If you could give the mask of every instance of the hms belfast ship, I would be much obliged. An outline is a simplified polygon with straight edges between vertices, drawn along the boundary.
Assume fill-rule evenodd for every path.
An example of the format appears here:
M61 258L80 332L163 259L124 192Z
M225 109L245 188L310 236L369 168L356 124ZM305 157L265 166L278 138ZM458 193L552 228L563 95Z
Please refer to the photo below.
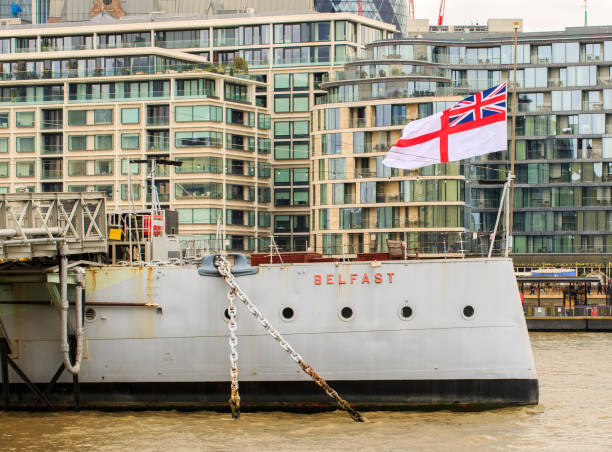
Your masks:
M344 262L313 255L299 263L258 263L255 255L250 265L243 256L235 256L234 279L263 315L322 377L356 408L449 407L482 407L538 403L538 380L511 259L507 258L478 258L427 260L409 259ZM38 397L51 406L71 406L74 395L79 407L168 407L219 408L228 406L229 383L228 336L228 288L211 255L194 264L181 261L104 266L78 262L66 265L70 253L95 252L91 236L99 234L100 249L106 246L104 209L94 209L91 204L99 194L44 194L50 210L64 203L58 216L43 214L40 219L56 220L57 225L35 224L21 231L40 236L40 242L21 243L32 255L56 254L51 239L56 232L68 249L58 266L53 262L37 271L13 261L4 264L0 273L2 333L5 403L17 406L29 406L38 398L20 382L16 369L38 389ZM333 407L333 401L280 349L243 304L236 300L241 405L251 409ZM3 208L10 208L10 202L41 203L24 200L43 195L2 195ZM3 258L15 258L22 246L7 239L3 243ZM67 212L74 212L80 204L86 210L78 227L71 228ZM6 215L2 229L5 239L11 231L11 215ZM66 366L77 376L62 372Z

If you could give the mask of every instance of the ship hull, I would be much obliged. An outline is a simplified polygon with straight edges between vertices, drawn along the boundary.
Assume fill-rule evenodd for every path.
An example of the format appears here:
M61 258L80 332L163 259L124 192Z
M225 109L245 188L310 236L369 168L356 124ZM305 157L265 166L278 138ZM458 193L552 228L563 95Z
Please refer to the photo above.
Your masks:
M237 281L261 311L297 351L349 402L363 408L436 407L482 407L538 403L538 382L511 261L507 259L468 259L464 260L366 263L322 263L260 266L256 274L238 277ZM108 408L201 407L227 407L229 395L229 364L228 325L223 313L227 306L227 286L220 277L199 275L195 267L154 267L132 268L107 267L86 272L86 298L89 308L83 365L79 376L82 407ZM266 332L241 303L237 307L241 407L248 408L332 408L332 402ZM60 363L58 317L52 307L16 305L2 316L11 340L18 348L16 361L36 383L48 382ZM73 404L70 378L65 374L51 396L57 405ZM26 403L30 397L23 388L15 387L16 401ZM348 307L352 312L348 318L341 313ZM291 308L293 316L287 319L285 308Z
M538 380L510 379L482 379L478 380L408 380L328 381L328 383L356 408L362 410L377 409L449 409L476 410L510 406L538 404ZM80 383L80 408L105 410L126 409L174 409L185 410L208 409L227 409L230 388L229 383L222 382L178 383ZM264 410L283 409L316 411L336 408L334 402L310 381L276 381L264 382L240 381L241 410ZM73 384L59 383L48 396L55 408L70 409L74 407ZM35 397L24 384L11 384L11 392L13 397L12 404L14 408L34 406Z

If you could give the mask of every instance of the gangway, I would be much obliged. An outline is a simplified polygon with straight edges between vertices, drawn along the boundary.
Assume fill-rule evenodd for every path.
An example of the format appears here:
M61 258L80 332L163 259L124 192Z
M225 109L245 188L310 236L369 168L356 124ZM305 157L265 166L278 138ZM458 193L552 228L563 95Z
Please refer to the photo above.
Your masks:
M57 256L58 243L67 244L67 255L91 253L107 253L107 232L105 198L103 193L84 192L86 193L22 193L0 194L0 260L15 260Z

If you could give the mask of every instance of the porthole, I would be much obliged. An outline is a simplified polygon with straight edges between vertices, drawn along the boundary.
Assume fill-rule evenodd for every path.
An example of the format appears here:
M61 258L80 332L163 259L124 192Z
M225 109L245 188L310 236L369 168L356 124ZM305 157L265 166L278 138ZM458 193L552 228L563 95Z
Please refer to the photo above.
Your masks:
M353 309L351 307L345 306L347 307L343 307L340 311L340 317L344 320L349 320L353 317L354 313Z
M474 317L475 312L474 307L470 305L465 305L462 311L463 318L470 319Z
M404 320L408 320L412 318L414 314L412 307L407 305L405 305L400 308L399 312L400 318Z
M295 315L295 311L290 307L285 307L281 309L281 313L280 314L282 319L286 321L288 321L293 320L293 319Z
M231 320L230 319L228 308L226 308L223 313L224 319L227 321ZM237 318L237 312L235 312L234 318Z
M96 310L90 307L85 309L85 319L90 322L95 320L96 318Z

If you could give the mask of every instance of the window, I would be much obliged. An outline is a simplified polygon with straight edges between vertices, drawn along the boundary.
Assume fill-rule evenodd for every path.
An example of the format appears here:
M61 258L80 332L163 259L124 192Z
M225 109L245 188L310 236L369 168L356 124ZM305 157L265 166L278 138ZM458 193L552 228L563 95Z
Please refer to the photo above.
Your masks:
M276 169L274 173L274 185L289 185L290 183L290 169Z
M16 177L34 177L34 169L35 169L33 161L17 161L16 164Z
M8 153L8 137L0 137L0 153Z
M68 176L85 176L87 173L87 160L68 160Z
M309 109L309 101L308 94L294 94L293 97L293 106L292 111L295 112L307 112Z
M309 121L305 120L307 121L293 121L293 137L308 137L309 125Z
M290 80L291 74L275 74L274 77L274 90L277 91L289 91L290 87Z
M121 149L127 150L130 149L140 149L140 133L131 133L129 134L121 134Z
M121 159L121 173L122 175L126 175L128 170L128 159ZM131 174L140 174L140 164L138 163L130 163L131 170Z
M298 188L293 190L293 201L292 205L295 206L305 206L309 205L309 189L305 188Z
M94 109L94 124L98 125L111 124L113 123L113 109Z
M288 188L284 189L274 189L274 205L278 207L289 206L291 204L290 200L291 190Z
M9 162L5 161L0 161L0 178L4 178L8 177L9 173Z
M140 200L141 192L141 188L140 184L132 184L132 199L138 201L136 200ZM128 193L128 184L121 184L120 189L121 187L121 200L124 201L130 200L128 198L129 191Z
M274 126L274 137L277 138L288 138L290 135L290 124L292 124L288 121L275 121Z
M138 108L121 108L121 124L138 124L140 121L139 115L140 109Z
M185 132L175 132L175 147L222 147L223 139L222 141L223 134L219 132L207 131L189 131Z
M323 155L341 154L342 150L342 133L330 133L321 135L321 150Z
M294 142L293 145L293 159L305 159L309 158L309 145L306 141L306 143Z
M180 79L176 81L176 97L215 97L215 81L208 79Z
M324 130L339 129L340 127L340 108L325 108L324 111Z
M7 128L9 124L9 118L8 120L9 113L7 112L0 112L0 128Z
M205 157L180 157L176 158L177 161L183 164L174 168L177 174L184 173L222 173L223 161L221 157L211 157L207 156Z
M258 121L258 128L265 129L270 129L271 127L270 115L262 113L258 113L257 115Z
M309 169L307 168L297 168L293 169L293 184L296 185L308 185L309 179Z
M179 106L175 107L175 122L203 122L205 121L222 122L222 108L217 106L201 105L195 105L191 106Z
M225 82L225 100L244 102L247 102L247 86L231 83Z
M113 173L113 160L95 160L94 163L94 175L112 175Z
M182 183L175 183L175 198L180 199L192 199L196 198L213 199L222 199L223 195L223 186L221 183L207 182L191 182L189 183L186 182Z
M346 179L346 158L330 158L329 161L328 177L330 180L339 179Z
M94 185L94 191L96 192L100 192L104 193L104 194L108 200L112 200L113 199L114 191L114 186L112 185Z
M16 127L33 127L34 125L35 113L36 112L32 111L16 112Z
M292 75L293 87L293 91L307 91L309 86L309 73L305 72L306 73L295 73Z
M94 150L113 150L113 134L106 134L104 135L94 135Z
M86 123L86 117L87 111L85 110L69 110L68 113L68 125L70 126L81 125L85 125Z
M16 140L16 152L29 152L34 152L35 144L34 138L33 136L31 137L17 137Z
M68 138L68 148L70 151L74 151L87 150L87 136L83 135L70 135Z
M179 220L179 224L216 224L217 220L222 217L222 209L216 208L194 208L192 209L177 209Z
M287 93L286 95L275 95L274 98L274 111L278 113L279 112L289 112L291 111L290 106L290 97Z

